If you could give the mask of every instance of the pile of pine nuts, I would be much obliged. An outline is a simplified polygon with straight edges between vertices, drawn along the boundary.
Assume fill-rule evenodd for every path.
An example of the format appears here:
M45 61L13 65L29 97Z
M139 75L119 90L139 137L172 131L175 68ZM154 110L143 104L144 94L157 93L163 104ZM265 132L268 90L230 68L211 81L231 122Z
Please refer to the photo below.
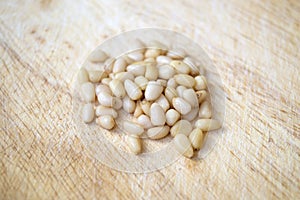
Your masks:
M122 110L131 115L131 119L123 120L122 127L127 136L127 142L129 147L133 153L138 154L142 152L142 138L145 137L156 140L166 137L170 133L171 137L174 137L174 144L177 151L181 154L189 158L193 156L195 150L199 150L203 144L205 133L211 130L219 129L221 125L218 120L212 119L212 110L208 95L206 78L200 73L199 69L192 58L187 56L185 52L181 49L168 50L163 44L155 41L155 48L142 48L123 55L117 58L110 58L106 53L101 50L94 51L88 58L88 62L98 65L98 69L92 70L82 67L79 72L77 79L80 86L81 96L84 103L82 110L82 120L86 123L90 123L94 121L104 129L111 130L116 127L116 120L119 116L119 112Z

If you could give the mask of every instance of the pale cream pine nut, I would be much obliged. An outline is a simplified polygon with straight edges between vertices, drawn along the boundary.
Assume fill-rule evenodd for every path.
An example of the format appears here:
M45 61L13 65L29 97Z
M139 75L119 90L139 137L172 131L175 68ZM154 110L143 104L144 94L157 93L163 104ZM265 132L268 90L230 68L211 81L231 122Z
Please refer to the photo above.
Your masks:
M93 70L88 72L89 76L89 80L94 83L96 83L100 81L102 79L108 77L108 75L105 71L99 70Z
M189 74L190 72L190 67L182 61L178 60L174 60L170 62L170 65L180 74Z
M176 88L178 85L175 80L174 78L170 78L167 83L167 87L169 87Z
M109 86L103 84L99 84L98 86L97 84L95 91L97 96L100 92L105 92L111 95L112 95L112 93L109 87Z
M159 127L155 127L148 129L147 134L147 136L151 139L159 139L163 138L168 135L170 128L169 126L157 126Z
M141 108L140 102L139 100L136 104L136 106L135 110L133 114L134 117L137 118L142 114L143 114L143 112Z
M145 90L148 83L148 79L147 79L143 76L139 76L135 78L134 81L139 87L141 90Z
M112 72L114 73L123 72L125 71L127 64L124 58L121 57L117 59L116 60L114 63Z
M103 67L106 73L111 73L113 69L113 65L115 60L114 58L109 58L107 59L106 59L104 63L104 67Z
M198 100L199 104L200 104L205 100L206 100L208 94L207 93L205 90L199 90L201 91L196 91L196 93Z
M136 103L127 96L126 95L123 99L123 109L128 113L133 113L135 111Z
M149 80L156 80L158 77L158 71L157 67L153 64L150 64L146 65L145 79L146 78Z
M178 74L174 76L174 77L176 81L179 85L183 85L183 86L191 88L194 87L195 83L196 83L195 79L191 76L186 74Z
M172 103L173 98L178 97L178 93L177 92L174 88L170 87L166 87L164 92L165 96L168 100L171 105Z
M190 112L192 107L191 106L189 103L182 98L180 97L175 97L174 99L173 97L172 104L173 106L177 111L183 115L184 115Z
M150 111L150 117L151 123L155 126L161 126L165 124L166 120L165 112L161 106L157 103L153 103L151 106Z
M174 142L175 148L178 152L186 157L191 158L193 155L193 149L191 144L187 136L182 134L177 134L174 139Z
M184 100L186 100L191 106L195 108L195 107L199 107L199 104L197 96L194 90L192 89L187 89L183 91L183 96L182 96Z
M96 120L96 123L100 125L101 127L105 129L110 130L113 128L114 128L115 124L114 118L110 115L101 115L103 116L99 116Z
M176 122L171 128L170 132L173 137L178 134L183 134L187 136L191 133L192 129L192 126L190 122L186 120L180 120Z
M144 62L149 63L155 63L156 62L155 58L151 57L144 59Z
M199 109L199 118L201 118L208 119L212 117L212 110L211 105L208 101L204 101L201 105Z
M163 79L158 79L155 81L164 87L168 86L167 85L167 81Z
M173 126L179 119L180 118L180 114L174 109L169 109L166 113L166 122L169 126Z
M85 103L82 109L82 119L85 123L89 123L93 121L95 115L94 113L94 109L92 104L90 103L86 104Z
M194 86L194 89L197 90L203 90L207 88L206 80L204 76L196 76L194 79L196 83Z
M77 80L80 85L84 83L89 81L89 78L88 73L86 69L82 67L79 71L77 76Z
M103 78L101 81L102 84L109 86L109 84L112 79L110 78Z
M121 81L117 79L113 79L109 84L109 86L113 94L117 97L123 98L126 94L126 92L122 82Z
M159 56L156 58L156 62L160 64L169 64L172 60L170 57L166 56Z
M116 103L116 102L115 98L110 95L109 93L104 92L100 92L97 97L98 98L98 102L101 103L99 104L107 107L113 107Z
M150 108L152 103L146 100L141 101L141 104L140 104L143 111L143 113L144 113L149 116L150 116Z
M179 97L183 97L183 93L187 88L184 86L181 85L177 86L176 90Z
M126 80L128 80L128 79L133 81L134 79L134 75L132 73L128 72L120 72L115 74L115 79L118 79L123 82Z
M204 137L202 130L198 128L195 128L191 133L189 136L189 139L194 149L200 149L203 143Z
M169 51L168 50L167 56L173 59L180 59L184 58L186 54L184 50L181 48L175 48L173 49Z
M132 135L139 136L144 132L144 128L140 125L136 123L128 121L124 121L123 123L123 127L127 134Z
M208 131L215 130L221 128L221 125L219 121L214 119L198 119L195 123L195 127L199 128L203 131Z
M144 59L144 57L143 53L135 51L136 52L134 52L127 54L128 58L129 58L136 62L136 61L140 61Z
M162 93L159 98L155 101L157 103L162 107L165 112L170 108L170 105L168 101L164 95Z
M129 80L125 80L124 83L125 89L127 94L132 100L136 100L140 99L143 94L141 90L133 81Z
M158 67L158 77L164 79L168 80L174 76L176 72L175 71L173 67L169 65L165 64Z
M198 115L199 111L199 107L193 107L195 108L191 108L193 109L188 113L184 115L182 115L182 119L184 119L190 121L194 120Z
M123 105L123 101L119 98L115 98L115 105L112 107L117 110L121 109Z
M135 136L129 135L127 138L127 142L130 149L134 154L138 154L141 153L142 149L141 139L140 138Z
M139 64L134 63L132 64L127 66L126 70L131 73L135 76L144 76L146 71L146 65L144 64L137 63Z
M96 116L109 115L110 115L114 118L117 118L118 117L118 113L113 108L107 107L100 105L96 107L96 112L95 110Z
M183 60L183 62L187 64L190 68L190 73L192 76L196 76L200 74L199 68L197 67L195 63L191 57L185 57Z
M147 49L145 53L145 57L148 58L155 58L160 55L161 51L158 49L150 48L152 49Z
M91 62L97 63L100 62L104 62L108 57L106 53L99 49L98 49L94 51L89 55L88 60Z
M137 118L137 122L146 129L148 129L152 127L153 127L153 126L150 119L147 115L141 114L143 115L141 115Z
M145 95L145 99L149 101L153 101L157 99L161 94L163 90L163 86L162 86L158 83L154 81L149 81L144 94Z
M81 89L82 99L83 97L84 101L89 102L93 102L95 99L95 89L94 85L90 82L86 82L81 85Z
M151 41L148 46L149 47L151 48L160 50L160 53L163 54L167 53L168 49L168 47L162 43L158 41Z

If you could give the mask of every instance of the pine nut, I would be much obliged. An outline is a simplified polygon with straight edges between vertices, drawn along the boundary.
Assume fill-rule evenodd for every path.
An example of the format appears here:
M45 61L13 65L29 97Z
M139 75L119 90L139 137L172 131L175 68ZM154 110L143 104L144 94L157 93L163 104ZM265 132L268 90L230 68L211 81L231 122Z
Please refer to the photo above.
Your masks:
M190 121L194 120L197 116L199 112L199 107L193 107L195 108L191 108L193 109L188 113L184 115L182 115L182 119L184 119Z
M95 99L95 88L93 84L89 82L85 82L87 83L83 83L81 86L81 90L82 98L87 102L93 102Z
M219 121L214 119L200 119L195 122L195 127L199 128L203 131L208 131L215 130L221 128L221 125Z
M181 85L177 86L176 90L179 97L183 97L183 93L187 88L184 86Z
M174 109L171 109L167 111L166 114L166 122L169 126L173 126L179 119L180 118L180 114Z
M195 128L191 133L189 136L189 139L194 149L200 149L203 143L204 137L202 130L198 128Z
M201 104L207 97L207 92L204 90L199 90L201 91L197 91L196 93L198 100L199 104Z
M89 123L93 121L95 113L94 115L94 109L92 104L90 103L87 104L85 104L82 109L82 119L85 123Z
M115 98L115 103L113 107L115 110L118 110L122 108L123 104L122 100L119 98Z
M186 157L191 158L193 155L193 149L191 144L189 140L186 135L181 134L177 134L174 139L174 142L175 148L178 152Z
M128 145L130 149L134 154L138 154L141 153L142 149L141 139L135 136L128 136L127 139Z
M113 79L109 84L109 86L113 94L117 97L123 98L126 94L126 92L122 82L121 81L117 79Z
M109 115L110 115L114 118L117 118L118 116L118 114L113 108L107 107L100 105L96 107L96 112L95 110L96 116Z
M204 101L201 105L199 109L199 118L201 118L208 119L212 117L212 109L210 103L208 101Z
M168 135L170 128L169 126L157 126L159 127L155 127L148 129L147 134L147 136L151 139L159 139L163 138Z
M84 83L89 81L88 73L86 69L82 67L79 71L77 76L77 80L80 85Z
M151 103L149 101L145 100L142 100L140 104L143 111L143 113L144 113L149 116L150 116L150 111Z
M132 100L127 96L126 95L123 99L123 109L128 113L133 113L135 110L136 105L134 101Z
M137 122L146 129L148 129L152 127L153 127L153 126L150 119L147 115L142 115L144 114L140 115L137 119Z
M103 84L99 84L98 86L97 84L95 91L97 96L100 92L105 92L111 95L112 95L112 93L109 87L109 86Z
M143 76L145 75L146 67L144 64L136 64L134 63L132 64L128 66L127 66L126 70L131 73L135 76Z
M167 83L167 87L177 88L176 87L178 86L174 78L170 78Z
M147 79L143 76L139 76L135 78L134 82L138 85L141 90L145 90L148 83L148 79Z
M127 95L133 100L137 100L140 99L143 94L141 90L133 81L129 80L125 80L124 84Z
M175 123L176 124L172 126L170 132L173 137L178 134L183 134L187 136L191 133L192 129L192 126L190 122L186 120L179 120L179 121Z
M173 59L180 59L184 58L186 54L184 50L181 48L177 48L170 50L167 54L167 56Z
M100 92L97 97L98 97L98 101L101 105L109 107L113 107L116 103L116 101L114 97L113 97L108 93L104 92Z
M195 84L196 83L194 78L192 76L184 74L178 74L174 76L174 77L176 81L179 85L182 85L186 87L192 88Z
M170 62L170 65L180 74L189 74L190 70L190 67L188 65L181 61L177 60L174 60Z
M180 97L175 97L174 99L173 97L172 103L173 107L180 113L183 115L184 115L190 112L191 110L191 105L186 101L182 98Z
M146 67L145 78L147 78L149 80L156 80L158 77L158 70L156 66L152 64L148 64Z
M172 60L170 57L166 56L159 56L156 58L156 62L160 64L169 64Z
M151 123L155 126L161 126L165 124L166 120L165 112L164 111L162 107L157 103L153 103L151 106L150 111L150 115Z
M108 77L108 75L105 71L99 70L93 70L88 72L89 76L89 80L94 83L96 83L100 81L102 79Z
M161 51L158 49L147 49L145 53L145 57L148 58L155 58L160 55Z
M138 136L139 136L144 132L144 128L138 124L133 122L128 121L124 121L123 123L123 127L127 134Z
M193 108L198 107L199 107L199 104L197 96L194 90L192 89L187 89L183 91L183 96L182 94L183 99L187 101Z
M139 52L133 52L128 54L127 53L128 58L129 58L136 62L136 61L140 61L144 59L144 57L143 53Z
M163 54L167 53L168 49L168 47L160 42L158 41L151 41L148 47L159 50L161 50L159 51Z
M110 78L103 78L101 81L102 84L109 86L109 84L112 79Z
M195 90L203 90L207 88L206 81L205 77L203 76L196 76L194 79L196 83L194 87Z
M185 57L183 60L183 62L187 64L190 68L190 72L192 76L196 76L200 74L199 69L196 65L192 58L188 57Z
M161 86L166 87L167 85L167 81L163 79L158 79L155 81L161 85Z
M130 80L134 80L134 75L132 73L128 72L120 72L115 74L115 79L118 79L123 82L128 79Z
M164 94L165 92L165 96L169 102L169 103L173 104L172 103L173 98L178 97L178 93L177 92L174 88L170 87L166 87Z
M168 101L164 95L162 93L159 98L155 101L157 103L162 107L165 112L170 108L170 105Z
M113 128L114 128L115 124L114 118L110 115L101 115L103 116L99 116L96 120L96 123L100 125L101 127L105 129L110 130Z
M127 63L126 62L124 58L121 57L117 59L116 60L114 63L113 68L112 72L113 70L113 73L124 72L126 68Z
M108 57L106 53L99 49L98 49L94 51L93 51L88 58L89 61L91 62L98 63L96 62L101 62L105 61Z
M109 58L107 59L106 59L104 63L104 67L103 67L106 73L111 73L113 69L113 65L115 60L114 58Z
M156 62L155 58L151 57L144 59L144 62L149 63L155 63Z
M145 99L149 101L153 101L157 99L161 94L163 90L163 86L162 86L158 83L153 81L149 81L145 91Z
M165 64L166 65L162 65L158 67L158 77L164 79L168 80L168 79L172 78L175 74L176 73L174 69L174 68L169 65Z
M141 108L140 102L137 102L136 105L135 111L134 111L133 115L136 119L137 118L142 114L143 114L143 112Z

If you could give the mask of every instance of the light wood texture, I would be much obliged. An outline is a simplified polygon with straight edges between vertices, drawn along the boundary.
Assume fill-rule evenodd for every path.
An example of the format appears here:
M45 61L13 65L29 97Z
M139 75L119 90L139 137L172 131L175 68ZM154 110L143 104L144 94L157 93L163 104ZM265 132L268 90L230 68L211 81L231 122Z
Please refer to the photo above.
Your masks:
M139 1L90 1L78 0L4 1L0 1L0 51L1 59L0 96L1 100L0 119L0 199L151 199L201 199L300 199L300 67L300 1L240 1L236 0L220 1L152 1L146 4ZM84 147L76 134L76 127L72 119L72 98L71 87L73 78L89 53L107 38L124 31L144 27L163 27L183 33L201 45L213 61L220 73L227 96L226 105L225 132L212 152L202 162L181 158L170 166L155 172L143 174L130 174L113 170L103 165L85 153Z

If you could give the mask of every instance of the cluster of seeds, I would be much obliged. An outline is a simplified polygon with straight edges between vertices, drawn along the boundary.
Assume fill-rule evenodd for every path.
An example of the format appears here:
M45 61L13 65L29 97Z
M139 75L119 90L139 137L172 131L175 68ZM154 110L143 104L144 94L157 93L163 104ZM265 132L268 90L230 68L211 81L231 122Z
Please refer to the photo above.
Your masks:
M174 144L179 153L187 157L192 157L195 150L199 150L203 144L204 136L207 131L218 129L221 125L217 120L211 119L212 115L212 111L208 96L206 79L200 72L192 58L188 57L182 49L178 49L169 51L160 43L156 42L156 48L142 48L117 58L109 58L107 54L99 49L95 51L88 57L88 62L96 64L99 66L96 70L85 67L81 68L78 75L78 81L80 85L82 99L85 103L82 108L82 119L86 124L95 121L104 129L111 130L115 128L119 113L122 110L131 115L130 119L122 120L122 129L127 135L127 141L129 146L133 153L137 154L142 152L142 138L145 137L156 140L166 137L169 133L174 139Z

